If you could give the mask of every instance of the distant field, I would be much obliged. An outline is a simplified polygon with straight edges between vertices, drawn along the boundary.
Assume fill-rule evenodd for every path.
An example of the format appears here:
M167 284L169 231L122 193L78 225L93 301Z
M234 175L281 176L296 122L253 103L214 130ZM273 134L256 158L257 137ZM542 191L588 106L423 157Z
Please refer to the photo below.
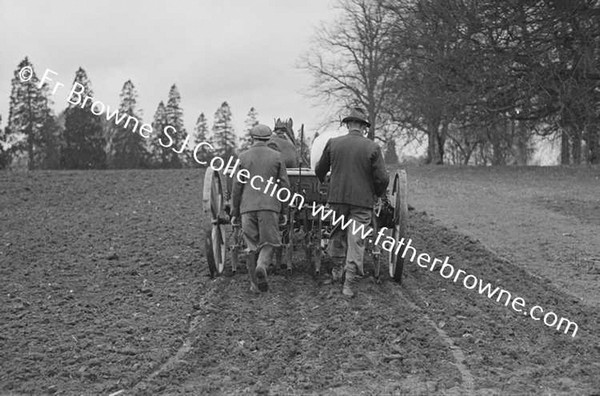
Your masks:
M410 167L408 171L410 197L409 202L419 210L424 210L445 225L451 226L481 241L486 247L531 273L548 279L561 289L595 306L600 306L600 168L578 167Z
M202 236L210 223L201 206L203 170L0 173L0 394L170 395L239 394L301 394L504 395L508 394L591 395L600 388L600 315L597 308L572 295L590 296L598 283L595 260L598 246L595 212L598 180L592 171L564 169L469 169L426 167L408 170L411 205L408 234L416 247L437 257L449 256L458 267L577 322L579 330L575 339L410 262L406 266L403 286L385 279L382 285L365 276L356 287L357 297L351 300L342 297L339 285L323 285L323 278L312 278L301 250L294 253L294 271L290 276L270 275L270 292L258 297L250 293L245 272L209 279ZM372 270L372 259L368 256L365 269ZM509 259L503 260L486 245Z

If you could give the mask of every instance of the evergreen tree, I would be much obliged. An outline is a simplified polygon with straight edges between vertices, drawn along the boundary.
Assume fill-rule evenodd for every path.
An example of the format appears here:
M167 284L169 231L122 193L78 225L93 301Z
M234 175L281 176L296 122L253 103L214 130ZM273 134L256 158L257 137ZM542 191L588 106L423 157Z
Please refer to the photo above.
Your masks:
M198 117L195 127L195 131L194 148L195 149L197 145L201 143L206 142L210 143L208 140L208 126L206 118L203 112ZM202 145L198 150L196 154L196 158L200 161L207 162L211 159L210 147L205 146L207 145ZM206 165L203 165L197 162L195 158L192 157L194 167L206 167Z
M251 143L251 138L250 133L251 129L259 123L258 118L258 114L254 107L251 107L247 115L245 122L245 131L244 135L241 139L240 146L241 151L245 150L250 147Z
M225 100L215 113L211 139L212 143L215 148L215 154L227 160L231 156L235 156L236 150L236 138L232 122L232 114L228 104Z
M8 155L7 148L8 150L6 139L6 133L5 135L6 130L2 128L2 118L0 114L0 170L5 169L8 164Z
M73 104L69 102L69 105L65 112L65 128L64 132L65 146L61 159L65 168L70 169L101 169L106 167L106 153L105 151L106 141L100 117L95 115L91 111L92 102L88 101L83 109L80 104ZM93 93L90 82L84 69L80 67L76 73L74 81L84 87L84 92L81 94L83 98L87 96L93 97Z
M41 134L43 153L39 158L39 164L42 169L61 169L61 155L64 145L64 128L61 127L57 115L56 117L50 107L53 106L52 96L49 92L49 88L47 84L44 84L41 88L43 96L46 98L46 105L44 111L47 115L41 129Z
M115 123L114 118L109 121L104 117L100 117L102 128L104 138L106 143L105 147L106 157L107 166L112 167L113 165L115 152L114 147L115 136L117 132L117 126ZM111 107L111 114L113 110Z
M46 121L42 128L44 143L44 153L42 161L40 163L40 167L43 169L61 169L61 153L63 145L63 131L60 126L56 117L51 116L47 117Z
M170 90L166 107L166 118L167 124L175 129L174 132L171 128L169 134L173 140L171 147L169 159L165 165L170 168L181 168L183 164L189 156L189 148L184 148L180 155L174 151L180 152L184 143L187 138L187 133L184 126L183 119L183 111L180 106L181 98L180 94L175 84L173 84Z
M156 168L162 168L167 167L171 154L171 148L161 145L161 141L165 146L169 143L168 139L164 136L163 131L167 124L166 108L162 100L158 105L153 118L152 127L152 134L149 140L149 162L151 167Z
M136 125L133 121L128 123L125 128L125 120L118 125L114 125L114 131L110 146L111 150L109 155L111 167L121 169L139 168L144 166L146 156L146 152L144 138L140 135L139 130L142 124L141 116L136 108L137 104L137 91L130 79L124 83L120 96L119 116L124 115L133 117L139 121L135 133L133 130Z
M9 156L14 157L26 156L28 169L35 169L40 167L44 164L46 147L51 136L43 129L51 125L50 119L53 118L48 101L47 84L39 88L39 81L32 66L27 57L17 66L13 77L9 108L8 129L6 139L9 145L8 152ZM22 81L19 73L27 67L30 72L22 75L31 77L26 81Z

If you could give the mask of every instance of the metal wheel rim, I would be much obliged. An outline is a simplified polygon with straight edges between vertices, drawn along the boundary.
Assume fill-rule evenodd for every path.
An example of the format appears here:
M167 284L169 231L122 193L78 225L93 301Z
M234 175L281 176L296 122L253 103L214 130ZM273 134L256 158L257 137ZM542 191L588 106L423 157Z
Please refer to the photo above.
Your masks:
M212 257L217 275L222 274L224 270L226 253L226 245L223 231L219 222L219 217L222 211L224 200L222 183L218 172L214 171L207 171L204 181L204 207L209 206L211 221L210 241Z
M221 228L219 225L213 225L211 233L212 250L216 268L218 274L222 274L224 270L225 262L225 253L226 247L225 245Z
M399 177L397 173L396 173L393 180L392 189L392 197L391 202L393 203L394 211L394 219L395 225L392 229L391 237L396 241L400 233L400 226L398 223L399 198ZM390 252L388 256L389 272L390 277L394 278L395 272L396 272L397 256L394 249L394 253Z
M220 179L217 172L213 172L211 183L210 200L211 215L213 221L217 220L222 208L223 200L223 191Z
M389 269L389 273L390 277L394 277L396 271L397 259L398 255L393 252L389 252L388 259ZM400 227L401 226L397 225L392 229L392 238L397 239L400 233Z

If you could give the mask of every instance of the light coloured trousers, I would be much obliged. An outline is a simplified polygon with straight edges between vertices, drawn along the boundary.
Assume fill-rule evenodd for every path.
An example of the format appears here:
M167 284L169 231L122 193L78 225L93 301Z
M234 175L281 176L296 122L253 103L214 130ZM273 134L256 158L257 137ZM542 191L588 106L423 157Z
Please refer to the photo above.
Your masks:
M281 245L281 237L278 222L280 221L278 212L266 211L257 211L242 213L241 220L243 234L249 254L256 254L258 251L257 267L261 267L266 269L270 262L273 250Z
M327 251L334 262L345 258L344 271L351 273L357 273L364 276L364 268L363 263L364 259L365 241L362 236L360 231L353 235L353 226L351 222L348 227L342 231L340 226L333 234ZM371 225L373 209L345 204L331 204L331 208L336 212L336 217L344 216L344 220L339 224L344 223L349 219L357 223L356 226L363 224L366 230Z

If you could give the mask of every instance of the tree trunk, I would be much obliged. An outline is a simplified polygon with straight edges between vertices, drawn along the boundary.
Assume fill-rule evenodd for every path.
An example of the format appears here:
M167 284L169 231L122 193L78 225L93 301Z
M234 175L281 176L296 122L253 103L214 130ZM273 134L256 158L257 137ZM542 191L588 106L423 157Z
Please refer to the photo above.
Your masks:
M476 165L483 166L487 166L489 161L488 154L489 153L488 146L489 141L481 144L479 148L479 153L478 157L476 154Z
M428 147L426 163L429 164L437 164L438 159L440 158L439 149L439 139L438 130L440 121L435 120L429 122L427 127L428 141Z
M566 127L563 127L562 131L561 132L561 165L569 165L570 163L570 146L569 135Z
M467 144L467 149L465 150L464 157L464 165L468 165L470 160L470 159L477 148L478 144L477 142L473 144Z
M497 122L492 128L492 132L490 137L490 141L492 146L492 166L505 165L505 157L504 147L502 146L503 140L503 135L506 131L501 130L501 124Z
M396 142L394 138L390 137L386 142L386 148L385 155L384 159L386 164L397 165L399 161L396 151Z
M28 160L28 170L32 170L35 168L34 163L34 147L33 142L34 138L33 133L33 121L34 123L33 115L31 99L31 94L29 94L27 99L28 113L29 116L27 132Z
M368 127L367 138L369 139L373 141L374 141L375 135L375 127L374 122L371 122L371 124L369 128Z
M582 149L581 151L582 141L582 135L581 131L578 129L572 132L575 132L571 134L572 146L572 154L573 164L577 165L581 164L581 157Z
M36 168L35 167L34 160L35 162L34 148L32 140L33 138L30 136L28 136L28 170L32 170Z
M369 91L368 96L369 100L367 108L367 113L368 117L367 120L369 121L370 125L367 132L367 138L373 141L375 140L375 129L376 125L377 115L376 109L374 103L375 103L374 94L372 91Z
M589 126L587 130L587 143L589 152L588 159L589 164L600 164L600 130L595 126Z
M516 145L516 164L519 165L524 166L528 164L530 154L529 145L530 136L529 135L525 123L521 122L517 122L516 129L517 138Z
M445 143L447 136L448 131L449 123L448 121L444 121L442 125L442 129L440 135L439 133L437 144L438 142L438 158L436 164L440 164L440 165L444 163L445 145Z

